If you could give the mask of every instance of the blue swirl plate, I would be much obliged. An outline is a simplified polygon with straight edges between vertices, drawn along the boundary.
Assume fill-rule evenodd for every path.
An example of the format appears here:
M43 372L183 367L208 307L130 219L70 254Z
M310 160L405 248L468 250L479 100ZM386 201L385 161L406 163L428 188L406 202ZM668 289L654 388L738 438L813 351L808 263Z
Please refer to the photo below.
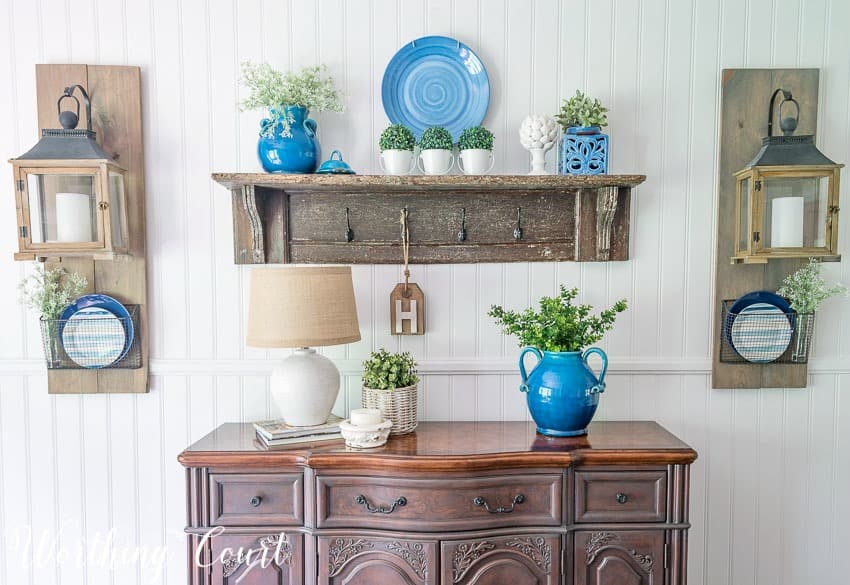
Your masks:
M384 73L382 84L382 99L385 112L393 124L403 124L411 129L418 140L427 127L440 126L447 128L456 142L463 129L481 124L487 112L490 93L489 78L482 62L470 48L455 39L441 36L426 36L418 39L402 47L391 59Z

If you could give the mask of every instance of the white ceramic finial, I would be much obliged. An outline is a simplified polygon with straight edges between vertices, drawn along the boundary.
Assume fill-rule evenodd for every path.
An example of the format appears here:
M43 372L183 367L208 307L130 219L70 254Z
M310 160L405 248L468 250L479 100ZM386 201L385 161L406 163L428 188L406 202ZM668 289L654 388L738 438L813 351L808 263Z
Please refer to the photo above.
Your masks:
M546 115L529 114L523 121L519 129L520 142L531 154L531 168L530 175L537 175L548 174L545 169L545 153L555 145L558 137L559 127L557 121L550 116Z

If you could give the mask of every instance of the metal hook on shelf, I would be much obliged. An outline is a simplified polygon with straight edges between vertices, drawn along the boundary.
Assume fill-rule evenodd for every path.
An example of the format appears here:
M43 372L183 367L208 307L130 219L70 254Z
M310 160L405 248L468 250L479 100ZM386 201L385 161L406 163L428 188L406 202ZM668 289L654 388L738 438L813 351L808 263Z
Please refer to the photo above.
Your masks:
M461 208L461 227L457 234L457 241L461 242L465 241L467 236L466 227L466 217L465 208Z
M515 228L513 234L515 240L521 240L523 236L523 231L521 227L521 207L516 207L516 223Z
M346 242L352 242L354 238L354 234L351 228L350 223L350 211L348 207L346 207L345 212L346 219L346 223L345 238Z

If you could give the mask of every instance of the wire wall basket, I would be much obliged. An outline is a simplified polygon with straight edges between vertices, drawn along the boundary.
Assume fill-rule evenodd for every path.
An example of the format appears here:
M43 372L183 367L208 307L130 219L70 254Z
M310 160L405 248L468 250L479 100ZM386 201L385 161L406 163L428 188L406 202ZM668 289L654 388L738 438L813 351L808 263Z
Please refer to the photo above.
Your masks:
M127 304L126 308L130 317L120 317L104 311L87 315L83 319L75 316L68 319L44 319L40 321L41 333L46 365L49 370L76 369L136 369L142 366L141 346L139 338L140 325L139 320L139 305Z
M815 314L811 313L783 312L777 309L762 309L749 307L737 313L730 310L736 300L724 300L722 304L722 323L720 361L724 363L754 363L758 364L779 363L806 364L808 360L814 328Z

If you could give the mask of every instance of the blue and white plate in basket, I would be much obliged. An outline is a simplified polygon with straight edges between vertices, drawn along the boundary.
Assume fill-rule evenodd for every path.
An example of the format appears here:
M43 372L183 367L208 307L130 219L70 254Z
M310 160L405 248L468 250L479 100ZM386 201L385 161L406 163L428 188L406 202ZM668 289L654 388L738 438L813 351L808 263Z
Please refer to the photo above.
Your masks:
M101 368L109 366L123 358L130 349L135 333L131 316L126 307L114 298L100 294L93 294L80 297L61 313L58 333L66 353L70 359L82 367L89 368Z
M731 343L736 352L743 358L752 363L768 363L776 360L785 352L792 338L793 328L787 313L772 303L754 303L747 306L740 311L731 323L730 332Z
M456 142L463 129L481 124L488 109L490 93L489 78L482 62L469 47L455 39L442 36L428 36L417 39L401 48L392 58L386 68L382 82L382 102L388 118L395 124L403 124L411 129L418 140L426 128L434 126L446 127Z

